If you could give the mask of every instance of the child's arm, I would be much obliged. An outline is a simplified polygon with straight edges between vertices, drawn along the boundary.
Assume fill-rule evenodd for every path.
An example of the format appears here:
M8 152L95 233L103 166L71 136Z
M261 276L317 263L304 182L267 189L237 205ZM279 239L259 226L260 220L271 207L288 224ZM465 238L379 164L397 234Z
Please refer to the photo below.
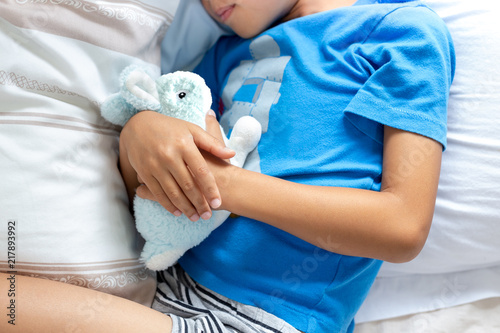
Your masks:
M421 250L427 237L433 214L441 163L442 145L433 140L419 135L385 126L383 173L382 187L380 192L360 189L305 185L291 182L236 167L209 154L204 155L215 177L223 199L222 209L267 223L290 233L321 248L341 254L374 258L392 262L404 262L413 259ZM218 123L214 117L207 117L207 131L216 137L221 135ZM153 199L155 198L145 189L139 193L143 197Z
M426 240L432 219L440 169L442 146L434 140L412 133L385 127L383 173L382 188L380 192L348 188L310 186L291 182L238 168L207 155L207 160L216 177L223 200L222 209L226 209L236 214L249 217L277 227L324 249L347 255L376 258L392 262L402 262L410 260L419 253ZM213 135L218 130L214 120L208 120L212 124L207 127Z
M195 221L200 217L209 218L211 214L211 208L217 208L220 204L220 195L215 180L199 150L202 149L220 158L227 159L234 156L234 152L226 148L223 142L213 137L199 127L189 122L148 111L143 111L131 118L124 127L120 137L120 166L131 200L139 183L145 183L154 195L154 199L164 206L170 212L179 216L181 212Z

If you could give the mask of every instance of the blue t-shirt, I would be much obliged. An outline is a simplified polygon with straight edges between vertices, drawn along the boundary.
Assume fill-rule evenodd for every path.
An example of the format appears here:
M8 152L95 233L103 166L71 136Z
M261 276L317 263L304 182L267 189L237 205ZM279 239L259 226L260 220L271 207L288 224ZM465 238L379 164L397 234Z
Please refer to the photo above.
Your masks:
M228 131L242 115L252 115L263 125L263 135L257 148L251 155L246 167L269 175L304 184L347 187L378 191L381 187L383 126L387 125L426 136L446 145L446 120L447 98L454 71L454 54L451 39L444 24L434 12L420 2L375 3L375 1L360 0L354 5L308 16L280 24L250 40L244 40L234 36L222 38L206 56L196 71L205 78L214 96L213 110L219 110L221 123ZM298 329L307 332L348 332L353 330L353 318L365 297L381 264L378 260L341 255L323 250L269 225L243 217L230 218L201 244L188 252L180 261L183 268L199 283L227 297L243 303L257 306L285 320ZM328 244L332 240L326 237L318 241ZM304 215L305 222L312 218Z

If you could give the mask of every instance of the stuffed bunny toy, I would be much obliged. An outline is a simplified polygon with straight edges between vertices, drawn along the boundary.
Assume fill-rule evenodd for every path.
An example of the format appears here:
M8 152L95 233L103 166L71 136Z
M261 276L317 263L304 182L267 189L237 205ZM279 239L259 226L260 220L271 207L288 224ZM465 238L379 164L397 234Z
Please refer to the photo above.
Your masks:
M205 129L205 117L211 106L212 100L210 91L201 77L194 73L180 71L161 76L155 80L144 70L136 66L130 66L123 71L120 77L120 92L112 95L105 100L101 107L102 116L112 123L123 126L134 114L143 110L152 110L167 115L195 123ZM212 217L208 220L193 222L183 215L177 217L170 213L157 202L135 196L133 203L137 229L145 240L145 244L140 258L150 270L162 270L172 265L189 249L197 245L228 218L230 212L221 210L213 212ZM232 130L230 138L225 137L226 145L235 151L236 155L231 160L232 164L242 167L247 156L257 145L261 135L261 125L254 117L246 116L238 120Z

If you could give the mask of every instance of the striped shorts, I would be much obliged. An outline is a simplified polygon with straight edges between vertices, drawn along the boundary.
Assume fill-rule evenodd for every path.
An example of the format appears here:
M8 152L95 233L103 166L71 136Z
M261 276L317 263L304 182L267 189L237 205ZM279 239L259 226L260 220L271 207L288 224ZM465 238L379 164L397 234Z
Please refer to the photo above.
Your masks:
M239 303L222 296L198 284L187 275L178 264L166 270L158 273L158 287L153 305L154 309L170 316L173 322L172 333L210 333L214 332L227 333L251 333L261 332L270 333L298 333L300 332L284 321L269 313L259 308Z

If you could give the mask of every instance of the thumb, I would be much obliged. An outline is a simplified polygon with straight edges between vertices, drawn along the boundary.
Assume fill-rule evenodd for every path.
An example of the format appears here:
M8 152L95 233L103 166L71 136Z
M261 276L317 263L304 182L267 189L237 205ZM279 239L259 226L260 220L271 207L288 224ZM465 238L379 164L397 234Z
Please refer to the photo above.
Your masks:
M221 131L220 125L213 110L209 110L206 114L206 130L208 133L222 142L224 142L223 135Z
M200 131L193 135L196 145L200 148L222 159L227 159L231 158L236 154L233 150L225 146L223 135L221 129L214 112L211 110L207 112L206 119L206 131Z

